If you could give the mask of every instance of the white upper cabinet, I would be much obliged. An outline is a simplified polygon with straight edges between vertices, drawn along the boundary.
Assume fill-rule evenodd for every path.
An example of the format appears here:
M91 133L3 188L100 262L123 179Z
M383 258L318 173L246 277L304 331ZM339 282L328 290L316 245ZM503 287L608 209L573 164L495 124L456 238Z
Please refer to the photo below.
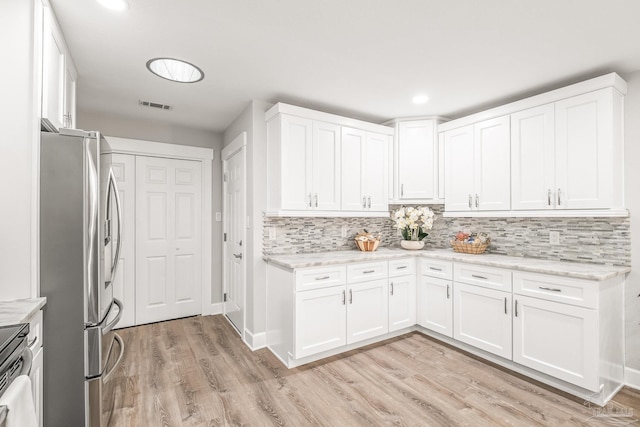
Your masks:
M510 209L510 157L509 116L504 116L446 132L444 137L446 170L445 181L445 206L447 211L501 211Z
M400 121L396 123L396 135L394 143L394 168L392 201L421 203L425 202L440 203L442 200L438 192L440 181L440 159L444 153L439 152L439 147L436 137L436 128L439 121L435 119Z
M267 215L288 216L345 216L345 212L354 216L379 216L388 214L389 142L394 130L388 127L354 120L280 103L276 105L266 113L268 140L267 160L268 172Z
M43 43L42 110L42 124L48 131L56 131L60 128L67 127L75 127L75 87L77 76L74 64L54 15L50 7L44 7Z
M626 84L616 73L606 75L439 125L440 136L445 146L445 205L447 216L474 216L473 211L510 211L500 215L530 216L549 215L552 210L556 216L625 216L623 197L623 106ZM469 183L470 153L470 128L473 128L473 187Z

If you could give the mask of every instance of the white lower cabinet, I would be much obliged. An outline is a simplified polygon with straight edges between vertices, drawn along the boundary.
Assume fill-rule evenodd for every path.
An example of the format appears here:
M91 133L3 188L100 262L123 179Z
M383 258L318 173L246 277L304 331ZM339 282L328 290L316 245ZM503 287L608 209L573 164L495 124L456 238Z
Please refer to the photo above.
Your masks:
M598 316L596 310L518 295L514 295L513 340L513 361L592 391L599 391L598 365Z
M43 426L43 356L44 350L41 346L38 351L34 355L31 370L29 376L32 385L32 389L34 404L36 411L36 416L39 426Z
M347 319L345 285L298 292L295 299L295 357L300 358L346 345L346 325Z
M453 337L453 286L451 281L427 276L421 276L418 293L419 297L419 311L418 322L420 326L449 337Z
M416 279L415 274L398 277L393 277L389 279L389 303L388 328L389 332L411 327L416 324Z
M381 280L370 281L347 285L348 293L347 316L347 345L388 333L388 304L387 279L379 279Z
M511 293L455 282L454 287L454 338L460 341L510 360L512 352L512 327L510 306L512 297Z

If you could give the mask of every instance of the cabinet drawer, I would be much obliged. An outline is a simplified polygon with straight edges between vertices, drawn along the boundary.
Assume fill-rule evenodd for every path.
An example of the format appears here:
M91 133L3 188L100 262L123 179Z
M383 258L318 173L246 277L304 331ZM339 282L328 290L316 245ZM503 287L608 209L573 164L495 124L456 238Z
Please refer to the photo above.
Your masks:
M410 259L391 260L388 265L389 271L389 277L398 277L411 275L415 275L415 258L408 258Z
M387 261L380 261L378 262L372 262L347 265L347 283L355 283L372 280L385 279L387 278Z
M304 269L296 270L296 291L300 291L316 289L342 285L346 284L346 268L343 264L338 266Z
M42 324L43 318L43 314L42 310L39 310L34 317L31 318L29 327L30 331L28 335L28 345L34 355L42 345L42 335L43 329Z
M460 263L454 263L454 281L474 285L510 292L512 289L512 275L511 271L498 268L481 266L479 265Z
M452 262L448 261L432 259L421 259L421 275L433 277L448 280L453 280L453 266Z
M589 308L598 308L598 282L543 274L518 272L513 272L513 292L517 294Z

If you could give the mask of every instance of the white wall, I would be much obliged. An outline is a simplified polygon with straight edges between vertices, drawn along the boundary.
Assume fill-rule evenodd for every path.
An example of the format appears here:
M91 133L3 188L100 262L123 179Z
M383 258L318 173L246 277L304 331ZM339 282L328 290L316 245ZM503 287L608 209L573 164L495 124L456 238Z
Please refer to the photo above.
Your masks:
M37 292L37 178L37 141L39 129L35 108L36 88L34 84L35 61L34 48L34 2L23 0L1 0L0 5L0 39L2 43L3 66L0 78L0 113L2 133L0 140L0 278L0 300L34 297Z
M632 270L627 277L625 297L626 337L626 366L640 372L640 297L640 236L640 192L638 185L640 178L640 70L630 74L621 76L628 82L628 92L625 98L625 192L625 205L630 212L631 244L631 260ZM636 382L635 386L640 386L640 382ZM636 375L639 381L640 375Z
M260 345L258 337L266 331L266 264L262 258L263 213L266 209L267 174L266 153L266 124L263 113L272 105L264 102L253 100L247 107L224 132L224 144L227 145L243 132L247 132L247 212L249 217L247 235L247 259L246 293L246 322L245 329L250 333L249 344L253 346Z

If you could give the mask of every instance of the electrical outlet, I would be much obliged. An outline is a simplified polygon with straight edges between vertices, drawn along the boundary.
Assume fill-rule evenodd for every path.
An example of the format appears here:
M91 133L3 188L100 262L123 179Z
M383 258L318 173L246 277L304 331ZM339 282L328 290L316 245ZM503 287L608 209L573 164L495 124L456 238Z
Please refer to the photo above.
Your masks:
M216 222L220 222L222 219L222 213L220 212L216 212L215 214L215 218Z
M559 245L560 243L560 232L558 231L550 231L549 234L549 241L550 245Z
M274 228L270 228L269 231L269 240L276 240L277 236L276 229Z
M342 226L341 230L341 234L342 238L346 238L348 233L348 227L346 226Z

